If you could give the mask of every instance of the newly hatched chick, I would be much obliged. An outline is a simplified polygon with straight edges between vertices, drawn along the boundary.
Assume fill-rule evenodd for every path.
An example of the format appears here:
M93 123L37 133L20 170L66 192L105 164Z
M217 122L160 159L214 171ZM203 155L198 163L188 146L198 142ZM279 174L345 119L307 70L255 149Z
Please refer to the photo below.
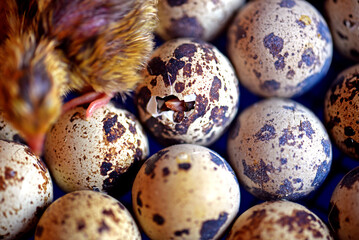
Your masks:
M152 50L154 45L152 33L156 24L156 14L157 0L27 0L18 5L15 0L5 0L7 7L9 30L7 37L0 49L0 106L6 112L8 120L19 130L34 152L41 153L44 136L48 130L58 118L62 111L80 104L92 102L87 111L88 116L98 107L108 102L116 92L124 93L130 90L141 80L140 71L144 66L148 57ZM82 90L91 88L90 92L62 106L63 95L72 90ZM24 4L28 4L29 11L21 11Z

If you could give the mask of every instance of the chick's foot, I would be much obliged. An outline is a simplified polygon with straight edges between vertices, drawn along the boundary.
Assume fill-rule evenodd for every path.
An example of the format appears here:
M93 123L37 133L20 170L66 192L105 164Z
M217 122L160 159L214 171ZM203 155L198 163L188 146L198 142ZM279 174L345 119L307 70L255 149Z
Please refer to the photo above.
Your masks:
M86 111L86 119L91 118L92 114L96 111L95 110L107 104L111 100L114 95L115 94L109 94L97 92L90 92L84 94L69 101L64 104L62 108L62 113L64 113L80 105L90 103Z

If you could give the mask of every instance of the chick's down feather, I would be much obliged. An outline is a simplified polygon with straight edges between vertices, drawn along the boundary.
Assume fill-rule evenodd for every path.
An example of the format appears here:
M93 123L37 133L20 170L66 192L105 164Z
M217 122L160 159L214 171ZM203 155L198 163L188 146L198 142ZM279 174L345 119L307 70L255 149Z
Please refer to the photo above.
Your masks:
M6 33L3 37L0 48L0 60L2 64L0 68L0 106L4 111L8 119L22 134L25 139L31 143L32 139L41 139L58 118L61 113L63 95L72 90L92 89L92 91L110 96L117 92L124 93L131 90L141 79L140 71L145 65L148 58L154 47L153 33L157 20L156 14L157 0L29 0L25 1L5 0L7 20ZM24 8L25 3L29 9Z

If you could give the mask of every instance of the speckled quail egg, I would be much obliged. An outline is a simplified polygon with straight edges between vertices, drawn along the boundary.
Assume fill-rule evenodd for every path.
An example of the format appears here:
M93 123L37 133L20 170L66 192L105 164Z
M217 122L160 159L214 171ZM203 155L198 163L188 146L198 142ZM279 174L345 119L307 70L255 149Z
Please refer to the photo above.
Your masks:
M4 112L0 109L0 139L5 140L13 141L21 143L25 143L25 142L16 129L12 127L12 125L6 120L4 116Z
M64 239L74 239L78 240L85 239L109 240L113 239L130 240L140 240L141 236L138 228L134 220L128 210L117 200L103 193L87 190L70 192L56 200L44 213L37 226L35 234L35 240Z
M265 202L252 207L239 216L235 222L228 236L227 240L233 240L237 239L246 240L258 239L265 240L281 239L292 240L331 240L333 239L328 228L322 220L307 208L297 203L282 200L278 201Z
M354 158L359 158L359 65L356 65L349 68L340 73L332 85L330 89L328 89L325 100L324 117L326 125L334 143L345 153Z
M342 179L336 187L332 195L330 202L330 209L328 219L331 227L337 238L341 240L348 239L357 239L359 235L359 167L356 167L347 173Z
M326 0L325 5L326 16L327 16L329 26L331 30L335 45L338 51L346 57L354 60L359 61L359 14L358 16L359 8L359 2L356 0Z
M53 201L53 187L51 178L48 170L44 163L38 156L34 155L28 147L18 143L2 140L0 140L0 217L0 239L20 239L22 235L31 230L37 223L43 211Z
M56 183L66 192L87 189L109 192L115 187L120 190L124 184L124 174L137 162L145 159L149 153L149 149L147 137L142 127L134 115L124 109L118 108L111 103L97 110L90 119L86 119L85 115L86 109L82 107L78 107L69 111L62 115L46 137L44 156L47 163Z
M239 85L233 67L227 58L214 46L200 40L183 38L168 41L159 47L153 54L144 73L144 82L138 86L136 95L139 117L158 141L165 145L169 145L177 143L186 143L202 145L209 145L218 139L234 118L237 112L239 101Z
M239 115L228 139L227 148L229 156L229 162L236 172L239 180L246 189L255 196L264 200L281 199L295 200L305 196L319 187L329 172L332 160L332 149L328 134L322 123L308 108L292 100L275 98L270 98L254 104L247 108Z
M135 215L144 232L152 239L217 239L226 229L235 217L239 209L240 199L239 185L233 171L226 161L215 152L205 147L191 144L179 144L165 148L150 157L144 164L136 176L132 191L132 199Z
M255 94L266 97L291 97L300 95L308 90L327 74L332 59L333 49L331 34L323 17L311 4L303 0L270 0L266 1L252 1L245 5L239 12L228 31L228 53L237 72L241 84Z
M215 38L226 26L228 22L237 9L244 3L244 0L218 0L214 1L200 0L159 0L158 7L158 12L159 24L156 32L164 39L167 40L174 38L189 37L194 37L209 41Z

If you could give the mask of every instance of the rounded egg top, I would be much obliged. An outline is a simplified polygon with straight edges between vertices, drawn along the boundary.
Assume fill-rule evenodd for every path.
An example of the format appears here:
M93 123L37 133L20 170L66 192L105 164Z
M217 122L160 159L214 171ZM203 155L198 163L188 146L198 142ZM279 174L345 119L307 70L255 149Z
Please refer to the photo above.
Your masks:
M245 1L243 0L218 0L214 1L202 0L184 0L180 1L176 0L159 0L158 9L159 24L157 28L157 32L163 39L168 40L173 38L190 37L199 38L208 41L213 40L226 27L232 16Z
M238 117L228 139L227 148L230 162L237 174L239 180L246 189L255 196L264 200L283 199L294 200L306 196L321 185L329 173L332 161L332 146L327 132L323 125L313 112L298 102L289 99L271 98L256 103L245 109Z
M30 148L22 144L0 140L0 217L0 239L10 240L11 239L19 239L30 230L35 227L42 213L51 203L54 196L52 180L49 172L43 161L37 156L31 152Z
M325 0L325 8L326 14L328 21L329 26L331 30L335 45L336 49L344 56L355 61L359 62L359 18L358 14L359 10L359 2L356 0Z
M254 94L266 97L290 97L297 96L307 91L326 75L332 60L333 49L331 34L323 16L307 1L299 0L270 0L268 1L252 1L248 3L240 10L228 31L228 53L232 62L236 69L240 82Z
M245 240L259 239L264 240L282 239L291 240L317 240L331 240L333 239L329 230L325 223L315 214L305 207L297 203L282 200L280 201L271 201L258 204L250 208L237 218L233 225L228 237L227 240L234 240L238 239Z
M324 118L328 131L330 134L334 143L339 147L339 149L349 156L355 158L359 159L359 80L359 65L355 65L348 68L340 73L327 91L324 104Z
M62 196L52 203L42 216L37 226L35 234L35 240L64 239L69 239L84 240L88 239L107 240L117 239L126 240L141 240L140 232L135 222L130 213L121 202L103 193L87 190L81 190L72 192Z
M328 217L330 225L335 235L339 239L344 240L356 239L359 235L359 167L356 167L348 172L341 180L337 185L332 194L330 201L330 205Z
M132 190L133 209L136 217L146 234L152 239L217 239L227 228L238 212L240 201L239 185L234 173L228 163L219 155L206 147L190 144L178 144L162 149L148 159L137 174Z

